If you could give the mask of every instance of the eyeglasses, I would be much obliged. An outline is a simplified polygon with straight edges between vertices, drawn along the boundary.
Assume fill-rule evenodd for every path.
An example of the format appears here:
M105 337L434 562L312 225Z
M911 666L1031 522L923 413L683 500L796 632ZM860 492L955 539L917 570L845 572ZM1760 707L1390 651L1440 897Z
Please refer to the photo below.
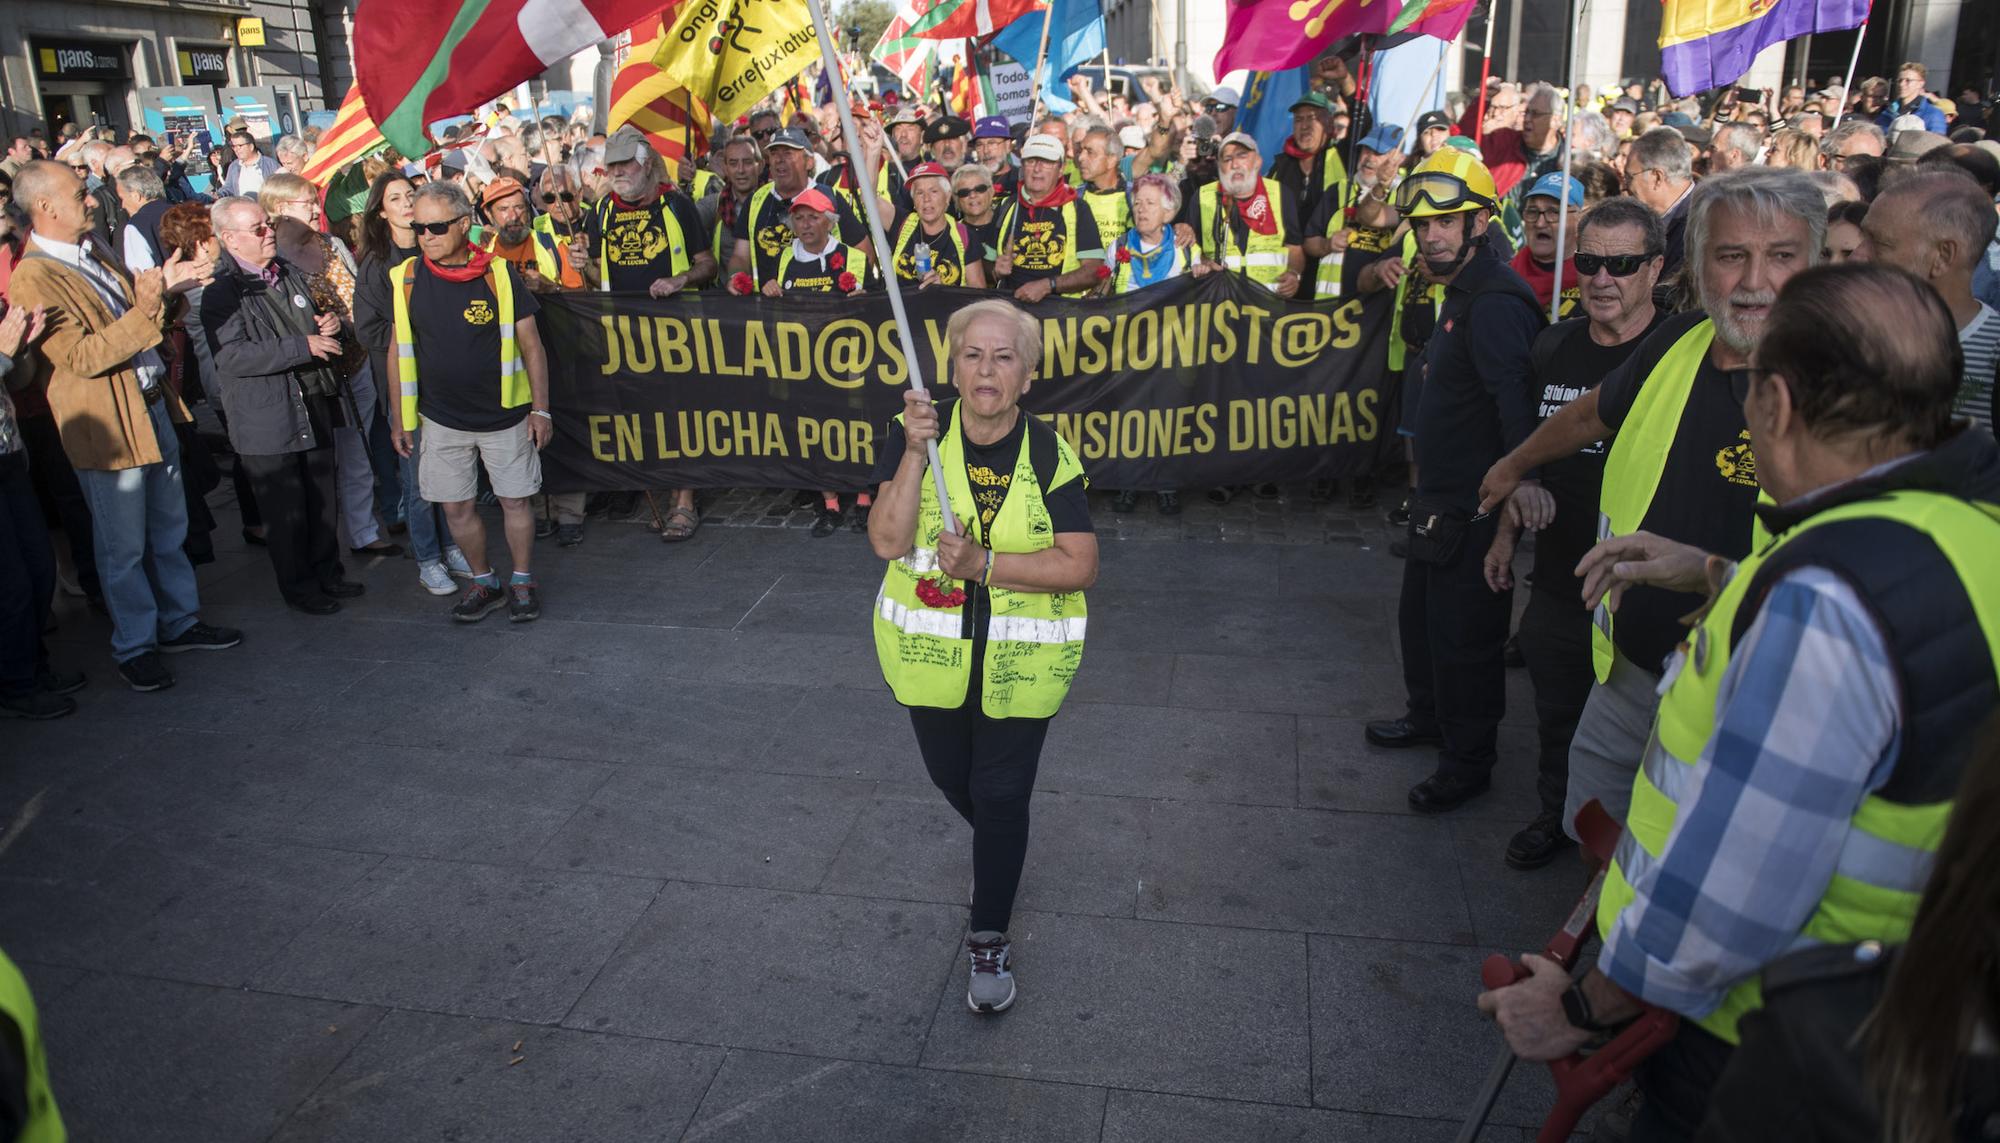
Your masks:
M261 237L273 232L273 227L267 223L260 223L255 226L246 228L226 228L230 232L253 234Z
M1580 253L1574 255L1574 264L1580 278L1592 278L1602 269L1615 278L1629 278L1659 254L1656 250L1635 254L1599 255Z
M464 220L464 216L447 221L427 223L421 222L412 222L412 229L419 234L429 234L435 236L443 236L449 233L454 226Z
M1754 367L1745 367L1726 371L1732 397L1739 406L1744 404L1755 376L1762 374L1770 374L1770 370Z
M967 198L976 194L992 192L992 184L985 185L956 188L953 193L956 198Z
M565 203L571 203L575 201L575 195L567 190L558 194L545 192L540 195L541 201L545 204L552 204L559 200Z
M1533 208L1522 210L1521 217L1524 222L1536 223L1557 221L1560 217L1560 212L1558 208Z

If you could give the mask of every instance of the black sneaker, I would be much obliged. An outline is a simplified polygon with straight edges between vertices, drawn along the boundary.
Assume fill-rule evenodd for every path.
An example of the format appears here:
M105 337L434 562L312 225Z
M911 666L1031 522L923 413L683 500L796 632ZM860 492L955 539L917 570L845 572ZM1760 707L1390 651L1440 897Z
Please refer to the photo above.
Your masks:
M510 622L518 623L532 621L540 617L541 611L539 599L538 587L534 582L524 583L510 583L508 591L509 599Z
M119 673L135 691L148 692L166 689L174 685L175 680L157 652L148 651L118 664Z
M1398 506L1390 510L1386 515L1387 522L1391 525L1397 527L1404 527L1408 525L1411 513L1409 500L1407 496Z
M366 593L366 585L352 581L340 580L321 585L323 594L334 599L358 598Z
M175 638L160 640L158 650L163 653L172 654L190 651L212 651L233 648L242 642L242 632L232 628L212 626L199 621Z
M1229 504L1235 498L1235 489L1225 486L1210 489L1207 493L1207 498L1211 504L1221 506Z
M1121 490L1114 495L1112 502L1112 510L1117 513L1129 513L1135 510L1138 498L1138 492L1130 490Z
M536 540L546 539L558 533L559 525L553 519L542 517L536 519L534 536Z
M35 681L37 688L44 692L56 695L65 695L72 694L84 688L88 682L86 674L81 671L65 673L57 671L50 667L44 666L37 669Z
M1509 867L1519 870L1531 870L1547 865L1565 850L1577 844L1563 832L1559 813L1544 813L1537 817L1511 838L1505 852L1505 862Z
M1373 479L1366 477L1356 477L1349 483L1347 503L1350 511L1358 512L1372 511L1376 506L1378 501Z
M15 718L41 721L63 717L74 712L77 708L76 700L40 689L16 696L0 697L0 718Z
M556 541L559 547L572 548L580 545L584 537L584 529L581 523L574 524L561 524L557 526L555 534Z
M822 505L809 534L814 538L824 538L832 535L840 529L841 513L836 510L829 510Z
M1177 491L1164 491L1157 494L1158 500L1158 513L1163 516L1176 516L1182 513L1182 506Z
M867 532L872 505L857 504L849 516L849 526L852 531L863 533Z
M481 621L487 614L507 604L509 594L498 585L488 586L475 580L466 590L452 610L451 615L456 622L471 623Z

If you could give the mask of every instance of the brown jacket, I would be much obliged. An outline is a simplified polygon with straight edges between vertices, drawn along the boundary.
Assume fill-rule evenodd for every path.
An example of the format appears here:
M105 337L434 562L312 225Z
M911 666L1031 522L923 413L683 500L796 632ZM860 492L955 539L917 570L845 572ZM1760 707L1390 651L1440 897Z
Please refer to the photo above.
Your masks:
M13 273L8 290L15 305L47 307L47 331L36 349L47 366L47 394L69 462L77 469L106 470L127 469L163 461L136 370L130 363L135 354L162 344L162 319L148 318L134 307L115 321L96 290L78 271L36 250L30 241L28 252ZM191 419L185 406L169 387L165 394L171 419L181 423ZM102 259L122 283L128 300L132 295L131 279L114 259Z

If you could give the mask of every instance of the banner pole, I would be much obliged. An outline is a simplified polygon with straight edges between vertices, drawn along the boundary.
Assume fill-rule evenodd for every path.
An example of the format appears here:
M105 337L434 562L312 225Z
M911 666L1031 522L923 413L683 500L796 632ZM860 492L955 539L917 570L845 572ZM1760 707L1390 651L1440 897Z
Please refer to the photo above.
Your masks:
M853 117L844 75L839 65L822 0L807 0L824 59L835 61L828 76L852 167L863 152ZM927 395L917 351L920 343L913 337L892 258L885 266L884 281L909 372L911 391L921 396ZM943 524L946 532L957 534L958 524L953 511L936 441L927 442L927 458L939 504L944 507ZM890 249L872 187L861 186L857 192L875 249L878 253ZM893 157L894 147L884 139L885 147Z
M1444 63L1451 49L1451 42L1439 40L1440 48L1437 61L1432 72L1420 89L1418 99L1406 121L1403 142L1406 147L1414 144L1415 125L1421 114L1425 102L1429 100L1440 75Z
M1475 120L1474 142L1476 147L1482 143L1491 69L1491 55L1499 4L1500 0L1492 0L1489 7L1482 51L1482 61L1477 114Z
M1056 0L1050 0L1045 8L1035 69L1033 75L1031 113L1029 121L1030 131L1039 119L1042 103L1042 79L1045 69L1053 12Z
M1869 21L1864 20L1858 27L1856 41L1847 73L1842 80L1842 94L1840 103L1832 122L1825 132L1826 138L1831 139L1833 133L1839 126L1854 93L1854 77Z
M1572 153L1573 126L1576 112L1574 93L1581 37L1576 30L1581 28L1581 21L1589 0L1576 0L1571 11L1572 39L1568 75L1568 91L1565 97L1566 109L1565 128L1560 162L1563 181L1560 185L1554 273L1549 319L1552 325L1558 320L1563 286L1566 230Z

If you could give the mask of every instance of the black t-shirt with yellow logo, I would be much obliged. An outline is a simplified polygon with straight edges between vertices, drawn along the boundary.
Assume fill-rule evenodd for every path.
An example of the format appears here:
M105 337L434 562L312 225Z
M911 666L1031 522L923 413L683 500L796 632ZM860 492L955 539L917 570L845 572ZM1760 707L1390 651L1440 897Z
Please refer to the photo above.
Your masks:
M1010 247L1012 256L1011 273L1007 285L1017 287L1030 281L1060 276L1072 247L1078 259L1104 257L1103 245L1095 219L1088 207L1080 198L1071 203L1076 233L1071 234L1065 223L1064 208L1034 208L1017 205L1003 221L1002 242Z
M584 220L591 258L605 260L598 273L607 275L613 291L645 291L656 281L681 271L674 264L672 245L665 218L669 210L680 228L686 260L690 265L694 256L710 250L710 234L702 224L698 208L686 195L676 190L664 192L649 206L624 209L615 198L607 199L609 213L603 203Z
M774 190L763 196L756 218L752 219L748 208L737 213L733 234L740 241L754 238L751 249L758 281L766 281L776 276L782 254L795 237L789 225L790 201ZM822 187L834 204L838 219L838 240L848 246L858 246L869 237L866 228L854 213L845 196Z
M907 243L898 250L895 265L900 281L918 282L916 249L919 244L928 244L933 271L944 286L960 286L964 284L964 266L967 259L979 261L982 254L977 249L968 250L973 241L963 223L954 218L946 217L942 232L927 236L919 220ZM912 216L906 213L897 219L889 235L892 241L899 241Z
M411 322L416 341L419 411L423 417L450 428L468 432L489 432L512 428L526 416L529 407L501 408L500 369L501 335L496 297L483 278L459 284L435 277L420 258L416 266L411 304ZM493 267L510 275L516 323L539 312L536 296L528 291L517 270L499 260Z
M1646 531L1738 561L1749 554L1752 519L1758 491L1755 463L1743 411L1732 395L1727 374L1704 356L1686 403L1656 491L1641 526ZM1702 595L1635 586L1625 593L1613 627L1615 644L1629 661L1657 674L1688 628L1678 620L1703 605ZM1675 315L1658 325L1625 363L1607 375L1599 386L1598 417L1615 432L1620 431L1652 370L1680 338L1707 317L1700 311Z

